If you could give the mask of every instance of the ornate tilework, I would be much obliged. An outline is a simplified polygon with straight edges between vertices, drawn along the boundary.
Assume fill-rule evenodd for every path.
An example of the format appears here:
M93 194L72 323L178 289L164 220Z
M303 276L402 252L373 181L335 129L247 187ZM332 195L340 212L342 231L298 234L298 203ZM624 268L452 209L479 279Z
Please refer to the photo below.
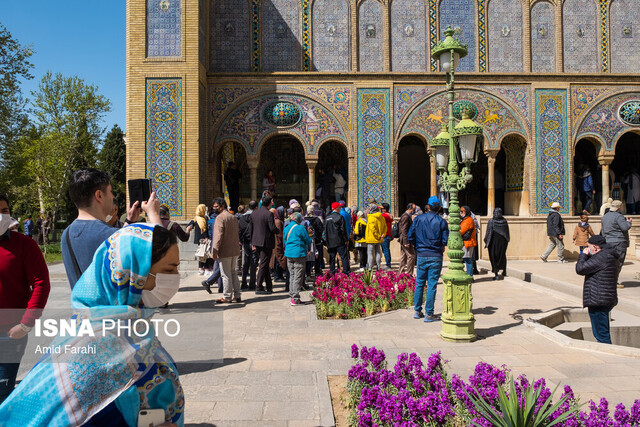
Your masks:
M570 197L571 179L570 172L570 159L568 151L567 110L567 94L565 90L547 89L536 89L535 95L536 119L535 123L537 172L537 214L545 214L553 202L559 202L562 206L561 213L569 214L569 207L572 201Z
M426 45L427 41L426 24L426 2L423 0L394 0L391 4L391 67L392 71L418 72L427 70Z
M619 114L622 121L626 124L633 126L640 126L640 101L636 100L631 100L633 101L628 101L622 104L619 109Z
M638 71L637 67L640 62L640 27L638 24L640 21L640 0L615 0L610 3L610 33L609 37L610 53L610 68L612 73L632 73L636 74ZM629 34L625 34L625 29L629 31Z
M598 40L597 7L595 0L565 0L563 7L563 24L564 72L597 73L600 68L598 56Z
M391 150L390 143L391 139L390 120L390 94L388 89L358 89L358 99L357 103L358 119L358 201L360 206L365 206L369 200L374 199L378 202L391 200Z
M260 20L261 0L251 0L251 46L252 68L254 72L260 71L261 65L260 33Z
M346 0L315 0L313 4L312 19L312 43L313 47L312 56L313 65L312 69L318 71L349 71L351 67L350 47L350 16L349 5Z
M491 94L477 90L463 89L456 92L457 99L473 102L478 107L478 115L475 121L482 126L488 147L497 148L501 138L507 133L516 132L526 136L525 127L509 105ZM401 137L410 133L418 133L430 140L438 134L442 124L446 124L448 115L448 102L445 93L441 93L426 100L411 113L400 133Z
M531 124L530 115L530 88L527 86L483 86L483 88L490 92L498 93L513 103L516 108L516 111L520 112L522 116L524 116L527 123Z
M299 13L301 5L300 0L269 0L262 4L261 38L262 60L262 70L270 72L277 71L299 71L301 67L301 37Z
M395 130L400 126L401 120L407 111L414 105L421 100L427 95L441 89L441 86L395 86L395 100L394 104L395 108Z
M440 37L444 40L444 31L449 25L453 28L459 28L463 31L458 36L459 40L467 46L468 51L467 56L461 59L456 71L476 71L476 39L477 35L476 26L476 22L477 12L476 14L475 0L441 0L439 10Z
M282 89L285 90L290 89L311 94L320 98L325 101L332 111L343 119L348 129L352 130L352 119L351 115L352 95L351 88L348 86L309 86L283 86Z
M158 79L146 79L146 175L151 179L158 198L162 204L166 204L173 215L182 216L182 79Z
M211 98L212 102L211 115L211 124L215 126L220 117L224 114L227 109L242 97L249 94L255 93L266 88L258 86L211 86Z
M302 42L302 71L309 71L311 68L311 59L309 35L310 31L309 27L310 15L310 0L302 0L301 8L302 6L302 36L301 34Z
M217 134L215 141L216 144L225 140L234 140L243 144L249 154L259 153L259 145L265 138L276 130L273 126L265 123L261 116L263 109L266 105L276 101L290 102L298 107L303 113L302 119L294 126L286 129L287 132L298 137L304 145L307 153L314 154L320 143L326 139L335 138L348 143L347 135L331 112L319 104L303 96L291 95L268 95L250 100L236 108L225 120Z
M429 0L429 48L430 46L429 52L431 52L436 45L438 41L437 10L438 0ZM437 71L437 60L430 58L430 70L433 72Z
M485 72L487 63L486 52L486 0L478 0L478 31L479 53L479 72Z
M609 72L609 42L608 44L609 36L609 8L610 0L599 0L600 22L600 48L601 68L601 72Z
M590 110L579 127L577 134L579 139L589 134L596 135L600 137L605 144L605 150L610 151L614 150L614 144L619 135L627 131L631 127L623 122L619 115L619 110L622 105L629 101L640 100L640 93L635 93L626 93L611 97L603 101Z
M504 138L502 144L502 148L504 148L506 156L506 191L522 191L524 184L524 164L526 148L526 143L522 138L515 136L509 135Z
M165 2L161 2L157 0L147 0L147 57L178 57L182 55L182 4L181 0L170 0Z
M246 72L251 71L251 34L250 22L247 18L250 14L250 6L248 0L219 0L210 7L210 69L214 72Z
M592 86L572 86L571 91L571 110L573 133L577 130L578 121L582 115L589 107L593 105L596 100L605 94L618 89L617 87L605 86L596 87Z
M262 111L262 119L269 124L279 127L291 127L296 125L300 120L302 116L300 108L291 102L283 101L274 101L265 106Z
M382 5L376 0L366 0L359 4L358 17L359 45L359 71L374 72L380 72L384 70L383 51L383 36L384 32L383 25L383 12Z
M523 51L522 6L520 0L490 0L488 6L488 72L523 72Z
M555 6L549 2L541 1L534 4L531 10L531 51L532 55L531 62L533 72L555 72L555 66L556 62L555 53L555 39L556 35L554 10Z

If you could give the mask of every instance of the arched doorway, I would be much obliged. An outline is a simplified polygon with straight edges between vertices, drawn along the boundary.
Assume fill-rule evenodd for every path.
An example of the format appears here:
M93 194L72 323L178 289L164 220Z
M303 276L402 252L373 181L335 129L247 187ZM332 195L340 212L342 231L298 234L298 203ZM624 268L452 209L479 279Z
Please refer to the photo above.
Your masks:
M574 163L574 194L573 198L574 202L574 212L577 214L585 210L591 213L597 213L601 204L601 191L602 187L601 176L601 167L597 159L599 148L595 143L587 139L580 139L575 146ZM584 191L592 186L596 191L595 195L591 191Z
M475 215L487 215L488 185L488 160L484 150L478 148L478 158L477 162L471 165L471 173L473 177L472 181L466 185L465 189L461 190L459 193L460 206L468 206ZM497 161L496 168L497 170Z
M251 197L251 179L250 170L248 166L246 151L242 144L234 141L230 141L221 145L217 150L215 158L216 164L214 169L216 172L216 185L214 194L219 195L223 195L229 204L229 199L224 176L230 162L235 163L237 170L239 170L242 176L240 180L240 204L248 204Z
M508 135L502 142L500 152L496 161L496 173L495 177L496 197L496 206L503 208L504 215L520 215L521 205L523 198L526 200L524 184L524 166L527 143L521 135ZM498 204L499 198L499 191L503 191L503 205Z
M320 146L318 153L318 163L316 167L316 198L321 201L322 206L325 207L331 202L335 201L335 180L334 175L338 172L347 183L343 199L348 201L348 192L356 189L354 181L353 188L350 187L348 171L348 153L346 148L341 142L335 141L327 141Z
M633 208L626 204L628 192L633 191L629 178L634 174L640 173L640 135L633 132L627 132L617 141L615 152L615 156L610 168L610 179L612 182L612 198L615 200L621 200L625 209L625 213L633 213ZM636 215L638 211L636 207Z
M415 136L406 136L400 141L397 152L397 177L398 181L397 190L397 214L400 215L406 210L407 203L414 203L424 209L430 195L430 159L424 142L419 138Z
M305 152L302 143L294 137L289 135L277 135L262 143L258 168L258 191L261 195L263 190L262 182L268 171L272 169L275 179L276 205L288 205L289 199L297 199L303 206L308 197L308 168L305 161Z

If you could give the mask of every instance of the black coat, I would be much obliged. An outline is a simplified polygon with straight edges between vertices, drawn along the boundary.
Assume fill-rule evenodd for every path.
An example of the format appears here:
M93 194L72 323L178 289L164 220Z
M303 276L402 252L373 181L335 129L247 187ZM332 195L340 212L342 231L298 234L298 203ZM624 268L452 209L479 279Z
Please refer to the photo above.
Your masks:
M251 243L250 225L251 214L244 214L239 216L238 220L239 240L241 244Z
M313 239L316 244L322 244L322 237L324 225L320 218L316 216L308 216L304 218L310 223L310 224L314 231Z
M275 224L273 213L264 205L261 208L256 210L251 214L249 230L251 235L251 245L258 247L264 247L270 249L275 248L275 234L279 234L279 231Z
M348 239L344 217L341 216L338 212L332 211L325 220L323 238L329 250L341 246L345 246Z
M552 208L549 212L547 219L547 235L556 237L560 235L565 235L565 229L563 220L561 216L558 212L553 209Z
M576 273L585 276L583 292L583 307L612 307L618 304L617 291L617 286L619 263L619 258L615 250L608 246L604 246L601 251L593 255L580 254L576 267Z

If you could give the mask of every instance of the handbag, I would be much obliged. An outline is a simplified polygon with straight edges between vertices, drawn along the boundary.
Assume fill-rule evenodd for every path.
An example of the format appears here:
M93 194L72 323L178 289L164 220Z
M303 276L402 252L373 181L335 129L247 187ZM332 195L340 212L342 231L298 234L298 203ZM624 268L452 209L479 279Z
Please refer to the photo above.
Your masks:
M207 238L205 239L201 239L197 249L196 250L194 255L196 260L202 262L206 262L207 259L212 258L211 241Z

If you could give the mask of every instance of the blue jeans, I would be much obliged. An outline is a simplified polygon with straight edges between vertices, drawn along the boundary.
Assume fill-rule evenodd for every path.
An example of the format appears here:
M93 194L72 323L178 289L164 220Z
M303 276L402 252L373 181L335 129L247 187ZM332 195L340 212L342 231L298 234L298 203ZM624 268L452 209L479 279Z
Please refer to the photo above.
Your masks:
M588 307L589 316L591 321L593 334L597 341L601 343L612 344L610 334L609 314L613 307L602 306L600 307Z
M464 258L462 259L466 267L466 271L468 275L473 276L473 258Z
M0 335L0 404L8 397L15 387L15 382L19 368L21 359L24 353L28 339L27 336L17 340L11 339L4 333Z
M425 306L425 315L434 315L434 308L437 284L441 273L443 262L443 257L417 257L417 264L416 287L414 293L414 311L422 311L422 303L425 283L428 282Z
M384 255L386 262L387 268L390 269L391 267L391 260L390 245L390 241L393 239L389 236L385 236L385 237L382 243L382 251Z
M210 286L212 286L216 283L218 283L218 289L220 293L222 292L223 288L223 284L220 269L218 260L216 260L213 265L213 272L206 281Z

